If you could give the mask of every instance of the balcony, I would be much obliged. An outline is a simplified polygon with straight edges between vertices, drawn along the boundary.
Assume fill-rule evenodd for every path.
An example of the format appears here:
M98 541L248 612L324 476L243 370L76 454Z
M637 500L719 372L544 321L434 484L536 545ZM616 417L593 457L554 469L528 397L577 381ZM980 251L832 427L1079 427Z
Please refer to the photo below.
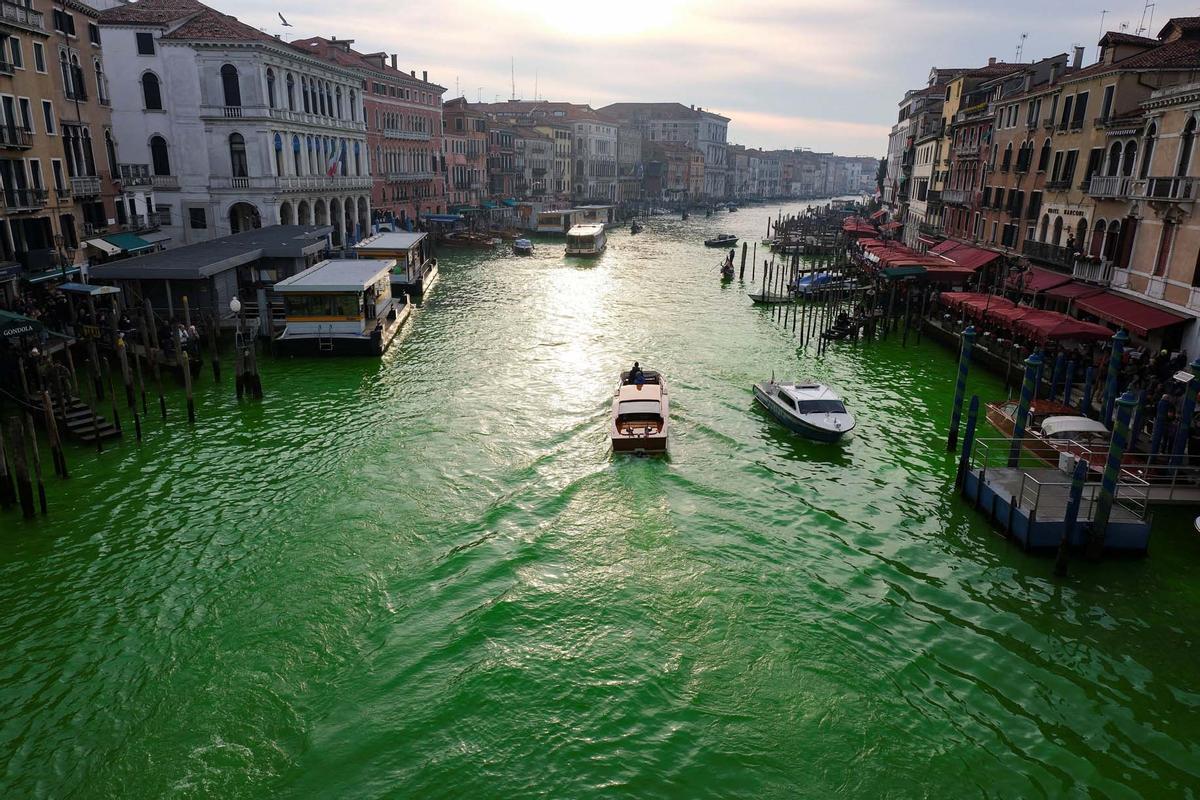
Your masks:
M1046 182L1045 187L1051 190L1066 190L1070 188L1071 182L1069 179L1059 179L1057 180L1051 180Z
M229 118L243 118L243 110L241 106L224 106L222 109L222 116Z
M11 212L36 211L44 208L47 200L47 192L43 189L22 188L10 189L3 190L3 205L6 210Z
M99 176L77 176L70 178L71 190L73 195L80 198L93 197L100 195L101 191L101 184Z
M934 237L935 236L943 236L941 225L937 223L923 222L918 222L918 231L921 235Z
M151 179L149 165L145 164L118 164L118 179L123 186L128 188L151 185Z
M1047 243L1025 240L1022 249L1022 253L1032 259L1048 264L1060 267L1064 269L1072 269L1074 260L1073 254L1068 248Z
M1111 176L1093 175L1086 188L1089 195L1098 198L1126 198L1130 193L1132 178L1118 175Z
M14 74L15 66L1 55L0 58L0 74L8 75L10 76Z
M954 205L967 205L971 194L970 190L950 189L944 189L942 192L942 199L945 204Z
M1195 178L1189 177L1152 177L1135 183L1131 192L1133 196L1151 200L1163 200L1179 202L1193 202L1195 198Z
M953 155L957 158L979 158L979 149L978 145L958 145L953 148Z
M33 137L30 131L10 126L0 125L0 146L6 149L23 150L31 148L33 144Z
M436 173L425 171L422 172L387 173L384 179L388 182L398 182L400 183L426 181L434 179Z
M309 192L320 194L338 190L369 190L372 186L372 178L368 176L335 176L316 175L312 176L298 176L212 177L209 184L213 190L228 190L268 192Z
M344 130L362 132L366 130L366 125L364 121L343 119L302 111L297 111L281 108L260 108L249 110L248 115L268 115L272 118L293 123L297 123Z
M1046 131L1051 131L1055 128L1055 124L1053 119L1047 119L1042 122L1042 126Z
M426 131L407 131L395 129L384 129L383 133L385 138L404 140L423 141L429 141L432 135Z
M45 33L44 16L41 12L8 0L0 0L0 16L4 21L37 31Z
M1103 286L1109 286L1113 280L1114 266L1111 260L1088 257L1082 257L1074 260L1072 272L1072 277L1077 280Z
M150 175L151 183L156 190L179 190L179 180L177 175Z

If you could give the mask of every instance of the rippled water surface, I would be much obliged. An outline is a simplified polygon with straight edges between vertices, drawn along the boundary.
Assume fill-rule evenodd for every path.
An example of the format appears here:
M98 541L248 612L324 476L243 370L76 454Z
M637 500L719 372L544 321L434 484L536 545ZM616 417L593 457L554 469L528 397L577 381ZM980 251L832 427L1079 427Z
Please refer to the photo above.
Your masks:
M869 797L1195 797L1200 780L1200 590L1194 577L1200 546L1184 513L1160 514L1149 559L1073 565L1069 579L1053 580L1050 561L1011 548L952 493L952 460L943 452L955 358L934 343L839 345L822 358L803 352L735 283L721 286L703 237L728 230L758 241L770 210L758 208L688 222L656 217L637 238L617 230L597 263L564 261L561 242L543 241L529 260L502 253L446 255L440 284L384 360L279 360L264 364L264 403L237 405L231 383L199 382L199 423L189 431L177 393L166 425L152 418L144 445L70 451L72 479L50 482L51 517L30 526L9 512L0 517L0 792L5 797ZM615 373L636 359L670 377L673 423L670 459L613 459L605 435ZM751 384L772 374L821 378L842 390L860 425L840 446L798 441L752 404ZM997 381L977 372L970 386L986 400L1002 392Z

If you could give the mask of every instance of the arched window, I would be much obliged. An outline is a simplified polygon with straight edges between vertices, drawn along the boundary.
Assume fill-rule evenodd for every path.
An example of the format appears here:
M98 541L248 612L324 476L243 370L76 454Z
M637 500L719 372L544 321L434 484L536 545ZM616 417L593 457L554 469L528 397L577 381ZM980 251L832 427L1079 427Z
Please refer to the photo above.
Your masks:
M1051 153L1051 141L1048 137L1043 144L1040 152L1037 171L1044 172L1048 170Z
M311 110L310 105L309 86L307 77L302 76L301 81L301 90L303 101L303 108L305 113L310 113Z
M1188 174L1197 125L1195 117L1190 117L1183 131L1180 141L1179 154L1176 169L1175 176L1185 176Z
M274 72L270 67L266 71L268 101L269 107L273 109L276 107L275 78Z
M159 81L156 75L150 72L145 72L141 78L144 106L148 110L163 110Z
M1073 236L1071 246L1075 252L1086 252L1087 227L1087 223L1086 219L1080 219Z
M336 104L335 105L336 117L339 119L343 118L342 97L342 91L340 86L336 88L335 97Z
M1109 150L1105 173L1107 176L1116 176L1119 170L1122 151L1120 142L1114 142Z
M1100 219L1094 226L1088 251L1089 255L1100 256L1103 251L1106 228L1106 222Z
M1114 220L1109 225L1105 233L1104 244L1101 253L1101 257L1106 260L1114 260L1117 249L1121 226L1119 220Z
M284 158L284 146L281 134L277 133L274 136L274 147L276 174L278 176L283 176L285 173Z
M98 58L94 60L94 67L98 101L103 105L109 105L106 80L101 62Z
M165 139L162 136L156 135L151 138L149 143L151 156L152 167L154 175L170 175L171 171L168 149Z
M72 74L69 60L66 51L60 51L60 69L63 81L64 89L68 98L74 97Z
M1063 220L1061 216L1057 216L1054 221L1053 228L1053 233L1052 244L1056 246L1062 246Z
M291 73L286 74L286 89L288 110L292 111L296 111L295 96L295 82Z
M112 135L111 129L105 129L105 145L110 175L114 176L118 176L118 162L115 150L115 144Z
M77 55L71 55L71 71L73 90L77 99L87 99L85 82L79 59Z
M1002 170L1006 171L1010 168L1012 160L1012 144L1010 141L1006 146L1003 156L1001 167Z
M1151 165L1157 131L1156 123L1151 123L1146 134L1146 142L1142 157L1142 161L1139 173L1139 178L1147 178Z
M226 64L221 67L220 72L224 97L224 106L238 107L242 105L240 90L240 83L237 69L232 64Z
M1135 167L1137 154L1137 146L1136 141L1131 140L1125 144L1122 162L1121 175L1127 177L1132 175Z
M229 136L229 146L231 162L232 176L236 178L243 178L248 177L248 170L246 148L243 136L238 133L234 133Z
M326 97L326 93L322 85L318 84L317 93L318 91L318 101L319 113L322 115L327 115Z
M351 121L357 121L356 106L356 93L352 88L349 93L349 110Z
M295 174L300 175L305 174L302 156L302 148L300 138L293 134L292 145L292 157L294 162Z
M1049 215L1043 215L1041 222L1039 236L1039 241L1043 243L1047 241L1047 237L1049 225Z

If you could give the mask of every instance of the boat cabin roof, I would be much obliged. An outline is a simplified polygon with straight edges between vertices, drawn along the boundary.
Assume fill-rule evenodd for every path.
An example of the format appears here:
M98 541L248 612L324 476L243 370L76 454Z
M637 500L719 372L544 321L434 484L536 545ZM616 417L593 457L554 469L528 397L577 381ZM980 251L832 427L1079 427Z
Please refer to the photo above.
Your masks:
M568 236L596 236L604 232L604 226L599 224L579 224L570 228L568 232Z
M355 245L355 249L361 251L379 250L384 251L407 250L419 244L428 235L423 232L382 232L363 239Z
M781 393L786 394L796 401L821 400L840 400L837 394L828 387L822 384L809 382L803 383L790 383L778 384L778 388Z
M623 402L639 400L660 401L662 397L662 388L661 384L655 384L647 383L639 387L635 385L621 385L618 395L618 402Z
M1042 432L1046 435L1053 436L1067 433L1108 434L1109 430L1103 423L1086 417L1078 416L1052 416L1046 418L1041 425Z
M355 293L363 291L388 275L396 265L396 259L337 259L322 261L293 276L278 282L274 286L275 292L299 294L330 293Z

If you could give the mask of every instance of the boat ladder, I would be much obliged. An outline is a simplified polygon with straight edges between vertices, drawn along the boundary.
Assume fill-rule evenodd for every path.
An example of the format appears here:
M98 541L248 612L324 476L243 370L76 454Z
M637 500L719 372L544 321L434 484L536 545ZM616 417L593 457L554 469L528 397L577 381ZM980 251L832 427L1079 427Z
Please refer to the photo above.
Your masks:
M330 329L329 334L323 335L318 330L318 351L323 352L332 352L333 346L332 329Z

